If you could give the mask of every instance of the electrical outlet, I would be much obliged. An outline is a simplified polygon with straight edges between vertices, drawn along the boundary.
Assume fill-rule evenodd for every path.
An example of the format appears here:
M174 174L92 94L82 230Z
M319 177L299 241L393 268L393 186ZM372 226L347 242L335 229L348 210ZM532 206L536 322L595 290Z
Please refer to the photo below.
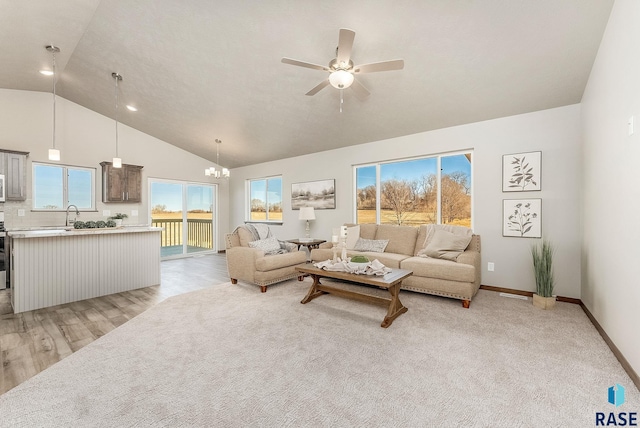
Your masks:
M103 209L102 214L104 217L108 217L112 214L110 214L110 210L104 210Z
M24 217L25 215L25 210L23 209L18 209L17 212L18 217Z
M134 210L136 209L132 210L131 211L131 216L133 217L137 217L138 215L138 210Z
M487 267L488 271L493 272L495 267L494 262L488 262Z

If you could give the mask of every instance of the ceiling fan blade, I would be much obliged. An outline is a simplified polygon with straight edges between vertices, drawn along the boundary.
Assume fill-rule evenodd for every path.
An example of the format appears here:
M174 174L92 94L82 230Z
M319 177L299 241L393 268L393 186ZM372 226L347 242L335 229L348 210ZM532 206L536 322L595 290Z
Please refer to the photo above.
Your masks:
M297 66L313 69L324 71L330 71L328 67L311 63L301 61L288 58L284 57L281 61L283 63L292 65Z
M351 86L350 86L358 99L363 100L367 98L370 94L370 92L356 79L354 79L354 80Z
M339 36L339 40L337 52L337 60L339 64L343 62L348 64L350 59L351 54L355 35L354 31L347 29L340 29Z
M386 71L399 70L404 69L404 60L400 59L394 60L380 62L361 65L355 66L353 70L354 73L366 73Z
M315 95L318 92L325 87L329 85L329 83L330 83L328 79L326 79L312 89L304 95L311 96Z

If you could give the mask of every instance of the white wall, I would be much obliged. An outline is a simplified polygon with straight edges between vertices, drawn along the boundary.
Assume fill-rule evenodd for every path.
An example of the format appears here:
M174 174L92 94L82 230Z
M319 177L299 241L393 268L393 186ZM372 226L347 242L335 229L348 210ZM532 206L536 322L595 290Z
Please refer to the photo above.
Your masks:
M304 224L297 219L298 212L290 209L291 183L335 178L336 182L337 209L316 211L317 220L312 223L312 236L324 239L330 238L332 228L353 220L353 174L352 165L468 149L474 149L473 165L474 177L474 231L481 235L483 265L482 284L531 291L535 290L530 253L530 248L538 239L506 238L502 236L502 199L543 198L543 235L554 243L557 249L555 261L557 281L556 291L558 295L575 298L580 298L580 230L579 225L580 105L559 108L417 134L236 169L232 171L230 194L230 226L233 228L245 221L245 179L283 174L283 226L273 226L277 238L286 239L304 236ZM537 150L543 151L542 192L502 193L502 155ZM495 262L495 272L488 272L485 265L489 261Z
M581 299L637 373L640 373L640 337L638 333L640 322L640 264L638 247L640 240L640 230L636 224L640 210L639 162L640 158L640 60L637 47L640 36L640 3L636 0L616 0L583 98L582 108L583 152L583 217L582 284ZM636 133L629 137L627 121L633 115L636 122Z
M135 224L150 224L147 187L148 178L162 178L209 184L214 181L205 179L204 168L211 166L211 162L122 124L119 125L119 154L125 164L143 165L143 203L133 204L102 203L101 161L111 161L115 153L115 121L62 98L57 97L57 120L56 145L61 151L61 164L96 168L96 213L81 213L82 221L103 219L102 210L128 213L130 217L124 223ZM52 143L52 95L48 93L0 89L0 148L30 152L27 167L27 200L23 202L10 202L0 203L0 210L5 210L6 228L64 225L66 213L32 212L32 165L33 161L48 162L48 151ZM220 180L219 191L219 228L222 232L228 229L228 183ZM223 232L218 237L218 248L224 249ZM18 208L25 210L25 217L17 217ZM138 210L139 217L131 217L131 210Z

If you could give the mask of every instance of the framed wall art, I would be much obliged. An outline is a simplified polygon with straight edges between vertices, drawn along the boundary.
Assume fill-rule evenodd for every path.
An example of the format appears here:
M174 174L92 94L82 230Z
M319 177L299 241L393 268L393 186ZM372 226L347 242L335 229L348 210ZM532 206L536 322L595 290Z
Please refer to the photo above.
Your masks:
M323 209L336 209L335 188L335 179L323 180L299 183L293 183L291 193L291 206L293 210L298 210L302 207L312 207L316 210Z
M541 191L541 163L542 151L503 155L503 192Z
M542 199L508 199L503 201L503 236L508 237L535 238L541 238L541 211Z

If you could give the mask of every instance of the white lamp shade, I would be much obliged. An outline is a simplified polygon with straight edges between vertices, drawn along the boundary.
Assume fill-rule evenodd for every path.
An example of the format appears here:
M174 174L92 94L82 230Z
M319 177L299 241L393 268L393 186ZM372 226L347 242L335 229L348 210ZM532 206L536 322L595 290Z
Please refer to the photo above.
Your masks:
M57 149L49 149L48 152L48 159L52 161L60 161L60 151Z
M114 157L113 159L112 166L115 168L121 168L122 166L122 162L121 158Z
M329 77L330 84L334 87L338 89L342 89L347 88L353 83L354 79L354 75L351 73L344 70L338 70L331 73Z
M312 207L301 207L299 213L299 220L315 220L315 215L314 208Z

